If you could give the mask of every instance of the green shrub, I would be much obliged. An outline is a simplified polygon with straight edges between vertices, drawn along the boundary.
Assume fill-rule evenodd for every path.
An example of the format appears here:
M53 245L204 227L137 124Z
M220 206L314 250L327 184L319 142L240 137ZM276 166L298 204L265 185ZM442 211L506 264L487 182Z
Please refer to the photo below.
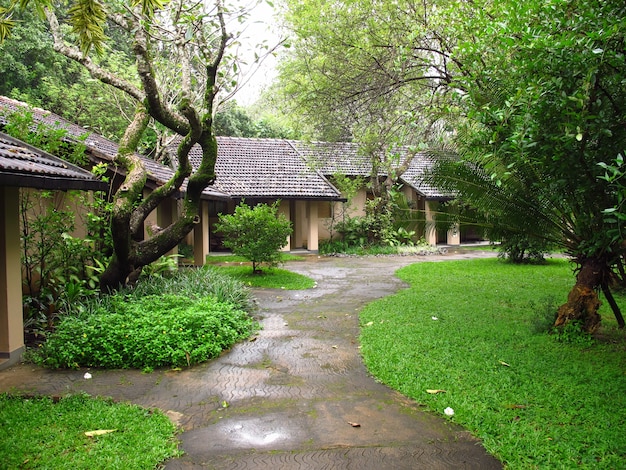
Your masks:
M552 249L548 243L544 241L535 239L525 235L515 234L506 237L501 240L498 246L500 258L505 259L517 264L525 263L536 264L540 264L545 262L545 257Z
M213 296L193 299L183 295L149 295L135 299L122 294L110 296L105 305L93 313L76 316L63 316L55 331L33 356L33 360L41 365L53 368L76 368L82 366L92 367L152 369L158 367L176 367L195 364L219 355L221 351L230 347L237 341L247 336L253 331L254 322L245 311L236 308L231 304L217 301Z
M205 266L201 268L181 268L172 276L153 277L141 280L133 289L125 292L137 298L148 295L173 294L182 296L192 299L197 299L208 296L213 296L220 302L231 303L237 308L249 311L253 308L249 290L245 287L244 283L229 276L219 272L217 268Z
M292 232L291 222L282 214L278 214L278 201L271 205L259 204L251 208L242 201L235 209L234 214L226 215L220 214L219 221L216 225L216 230L224 235L224 246L232 250L234 254L243 256L252 263L252 271L257 273L259 264L265 264L271 267L276 266L282 257L279 250L287 244L287 238Z

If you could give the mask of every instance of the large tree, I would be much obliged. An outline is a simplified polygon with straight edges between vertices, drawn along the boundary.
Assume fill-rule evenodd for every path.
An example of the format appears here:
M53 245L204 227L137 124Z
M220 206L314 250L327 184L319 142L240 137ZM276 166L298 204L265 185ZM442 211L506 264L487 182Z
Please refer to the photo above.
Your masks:
M202 191L214 180L217 146L213 131L213 113L218 95L232 86L232 57L227 56L227 46L232 39L227 30L227 23L241 17L242 10L233 6L224 6L222 1L206 2L144 0L131 2L79 0L70 3L69 10L42 0L30 0L47 20L56 51L86 68L93 77L123 92L135 102L135 112L119 143L119 149L114 162L126 175L125 180L115 195L112 222L114 253L100 281L102 289L113 289L125 283L131 274L176 246L198 221L199 204ZM178 169L168 182L145 197L143 191L147 172L136 152L151 119L172 132L183 137L177 151ZM143 224L148 215L164 200L180 189L186 179L185 197L178 220L148 239L143 239ZM107 45L107 35L124 39L135 59L136 70L134 76L125 76L100 59ZM17 3L0 11L0 39L6 39L15 25L11 17ZM194 144L201 146L203 158L200 166L193 172L187 155Z
M87 70L79 64L53 50L53 39L49 33L46 20L29 9L12 12L16 23L11 30L11 41L0 42L0 75L3 79L0 83L0 94L7 96L56 113L73 122L114 140L120 138L133 113L134 107L133 100L120 91L91 78ZM133 66L133 54L124 38L111 33L110 45L98 59L102 63L114 68L120 73L127 72L127 76L132 76ZM10 6L10 0L0 0L0 8Z
M371 190L380 199L375 211L388 210L390 191L418 151L423 150L422 142L445 136L439 103L446 91L445 85L450 79L447 61L447 42L427 33L429 18L428 5L417 2L390 2L382 0L310 2L287 0L286 24L294 36L291 54L281 64L281 93L287 104L288 112L298 114L311 125L312 138L326 140L351 140L359 144L360 151L372 161Z
M564 248L577 265L576 282L565 303L559 308L555 325L576 321L587 331L594 331L600 323L598 291L602 290L609 301L621 326L625 324L609 290L613 271L621 262L624 253L621 239L612 235L614 223L605 214L605 210L616 205L619 195L603 177L604 165L612 162L626 147L626 63L624 55L626 44L626 7L622 1L583 0L576 2L513 2L492 7L489 2L473 3L469 23L481 28L481 35L460 37L454 54L463 65L457 104L466 119L459 129L458 147L463 158L456 163L446 162L440 166L439 179L447 188L459 191L459 197L482 210L483 218L495 236L522 234Z
M609 218L604 210L618 205L619 192L603 178L603 165L611 162L626 148L625 55L626 8L622 0L548 0L500 1L486 0L430 1L400 0L392 3L372 0L316 2L299 7L296 2L288 2L294 16L307 7L319 12L311 22L299 19L297 57L285 65L285 90L295 96L327 111L333 116L371 110L385 120L403 110L423 130L438 129L439 141L428 140L434 133L419 133L433 147L452 144L461 160L442 159L437 181L446 189L457 191L461 200L476 207L494 236L521 235L544 239L565 248L577 265L576 283L567 300L559 310L556 325L578 320L590 332L598 326L598 290L602 289L611 301L609 286L612 271L623 255L622 240L614 235L617 218Z

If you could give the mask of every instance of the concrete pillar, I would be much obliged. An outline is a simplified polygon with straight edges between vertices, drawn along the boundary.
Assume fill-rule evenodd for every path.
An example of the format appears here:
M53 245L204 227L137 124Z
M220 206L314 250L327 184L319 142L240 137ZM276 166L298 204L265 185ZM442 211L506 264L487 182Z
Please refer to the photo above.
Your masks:
M310 201L308 204L308 240L307 249L311 251L318 251L319 247L319 234L318 229L319 225L318 218L318 201Z
M424 236L429 245L434 246L437 244L437 231L435 223L435 214L437 210L437 201L425 201L425 217L426 221L425 228L425 234Z
M193 231L194 265L198 266L203 266L206 262L206 258L209 253L209 206L207 201L201 201L200 210L200 223L196 224Z
M19 221L19 188L7 187L0 187L0 368L6 367L18 361L24 349L24 339L22 302L20 244Z
M458 224L455 224L448 230L447 235L447 244L452 245L460 245L461 241L460 228Z
M287 220L291 220L291 206L290 201L281 200L278 210L278 214L283 214L286 216ZM280 251L290 251L291 249L291 237L287 236L287 242L286 246ZM294 229L295 231L295 226Z

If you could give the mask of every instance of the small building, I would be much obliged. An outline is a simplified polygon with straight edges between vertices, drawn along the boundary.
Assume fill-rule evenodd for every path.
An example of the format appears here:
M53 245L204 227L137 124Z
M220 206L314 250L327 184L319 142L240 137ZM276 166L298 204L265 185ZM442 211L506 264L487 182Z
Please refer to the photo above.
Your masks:
M19 360L24 348L24 337L22 295L22 278L20 238L19 188L28 188L65 191L69 190L102 191L107 189L107 185L86 171L32 146L31 146L0 132L0 368L6 367Z
M252 205L260 203L271 204L280 200L279 210L292 222L294 230L285 247L286 251L297 249L318 250L320 219L327 217L328 203L344 201L340 193L321 173L310 166L291 141L279 139L240 138L236 137L217 137L218 149L218 156L215 169L216 177L213 188L230 196L231 200L227 203L218 204L206 214L202 214L201 220L209 220L205 238L210 240L211 252L220 248L220 236L213 231L213 224L217 221L218 213L232 213L235 205L242 201ZM194 168L199 167L202 156L200 147L195 145L190 154L190 160ZM175 141L170 151L174 151Z
M407 168L399 177L398 182L419 228L418 235L422 237L431 245L443 244L458 245L462 242L481 238L480 232L470 227L438 227L435 223L440 204L454 199L453 195L446 194L425 182L425 174L432 166L434 162L433 157L426 152L418 152L412 158ZM331 180L339 175L353 179L360 178L366 181L371 178L372 170L371 157L359 152L359 144L346 142L308 142L294 141L293 144L306 159L309 165ZM342 217L344 213L348 216L359 216L365 214L365 202L372 196L366 185L362 185L349 202L347 208L334 205L329 212L335 217ZM400 147L394 153L395 163L398 167L411 151L405 147ZM322 238L330 238L330 233L323 228L333 225L330 220L325 220L320 230ZM382 172L378 175L381 180L387 177L386 173Z

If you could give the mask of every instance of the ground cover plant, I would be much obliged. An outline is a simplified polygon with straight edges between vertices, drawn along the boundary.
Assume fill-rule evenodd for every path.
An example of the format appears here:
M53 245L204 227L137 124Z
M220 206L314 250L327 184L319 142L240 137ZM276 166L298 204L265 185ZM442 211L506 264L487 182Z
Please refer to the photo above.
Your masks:
M626 334L619 330L608 305L602 306L603 326L596 339L574 327L549 334L557 307L572 286L572 266L564 260L551 260L545 265L515 265L494 259L415 264L399 270L397 275L408 283L410 288L368 305L361 314L363 358L370 372L380 380L438 413L451 415L449 419L467 428L483 441L485 448L512 469L623 468L626 457L626 397L623 392L626 388ZM626 306L626 298L619 298L619 302Z
M334 240L330 241L324 241L320 242L319 253L323 255L335 255L342 254L355 256L378 255L421 255L436 254L440 251L436 247L432 246L425 242L421 242L414 244L396 244L392 245L386 244L351 244L343 240Z
M94 297L75 305L74 309L61 317L53 333L29 356L35 363L52 368L69 368L88 367L153 369L159 367L174 367L189 366L215 357L238 341L249 336L258 327L249 314L251 307L249 295L242 283L220 274L212 269L183 269L172 277L158 277L141 280L134 289L125 289L109 295Z
M165 415L157 410L148 410L135 405L117 404L111 401L82 395L69 396L57 400L49 397L25 397L2 394L0 398L0 430L3 436L0 440L0 463L1 468L48 469L70 468L75 469L113 469L142 470L155 468L164 461L179 454L175 437L175 427ZM90 437L84 433L106 429L112 432Z

